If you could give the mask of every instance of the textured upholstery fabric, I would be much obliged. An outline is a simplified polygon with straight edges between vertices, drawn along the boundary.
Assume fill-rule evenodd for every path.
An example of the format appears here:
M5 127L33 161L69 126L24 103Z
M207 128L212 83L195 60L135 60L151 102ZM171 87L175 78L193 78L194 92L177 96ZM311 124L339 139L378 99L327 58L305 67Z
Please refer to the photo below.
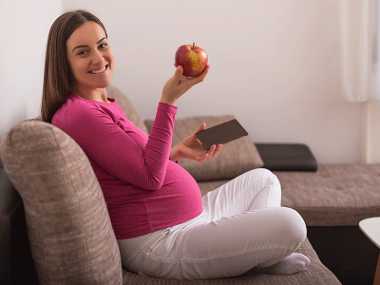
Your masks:
M56 127L40 121L27 121L14 126L1 140L1 158L5 169L12 183L20 194L24 203L30 245L38 276L41 284L121 284L122 273L120 255L101 190L87 158L79 146L68 136Z
M111 85L107 87L107 95L108 97L116 99L117 102L127 116L129 120L133 122L137 127L148 133L147 129L143 121L134 108L132 104L128 98L120 90L115 87Z
M282 205L293 208L299 212L306 222L307 226L357 226L360 220L370 217L376 216L380 216L380 164L319 164L317 172L274 172L279 178L282 188Z
M193 160L185 159L180 160L179 164L183 167L198 181L207 181L233 178L252 169L263 166L263 162L259 154L250 137L247 136L223 145L222 150L218 156L214 159L206 160L201 163ZM179 143L185 138L195 132L200 125L205 122L207 128L236 118L232 115L224 115L222 116L201 116L176 119L174 127L173 140L173 146ZM153 124L153 120L144 120L145 123L149 132Z
M299 212L308 226L322 227L335 226L357 226L360 220L370 217L380 216L380 164L319 164L317 172L293 171L274 171L279 179L282 189L282 205L288 207L292 208ZM221 181L201 182L199 184L200 188L203 195L227 182L229 180L219 180Z
M153 284L157 285L164 284L172 285L177 284L202 284L211 285L216 284L243 285L249 284L256 285L303 285L307 284L320 285L332 285L341 284L337 278L321 263L317 255L307 239L305 241L297 251L306 255L310 258L311 262L305 271L292 275L269 275L259 274L260 270L254 269L241 276L230 278L225 278L205 280L182 280L180 281L176 280L153 278L134 274L124 270L123 272L124 284Z

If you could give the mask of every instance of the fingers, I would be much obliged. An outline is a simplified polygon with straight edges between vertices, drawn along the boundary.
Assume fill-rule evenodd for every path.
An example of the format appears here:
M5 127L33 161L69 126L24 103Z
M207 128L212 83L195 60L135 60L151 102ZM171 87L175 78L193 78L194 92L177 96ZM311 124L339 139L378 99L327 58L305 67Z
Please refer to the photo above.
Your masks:
M186 92L195 85L203 81L208 73L209 67L210 66L206 66L205 70L197 77L191 78L183 75L183 66L178 66L174 74L165 84L162 91L161 98L162 102L170 104L175 104L176 100Z
M222 147L222 144L218 144L217 146L215 145L211 146L211 148L204 154L200 157L196 159L197 161L201 162L207 159L214 158L218 155Z
M208 159L211 158L216 158L219 153L222 147L222 144L218 144L218 146L214 145L213 145L207 153L208 155Z
M173 77L177 80L179 81L181 76L182 76L183 72L183 68L182 66L178 66L176 69L175 73Z
M196 160L200 162L201 162L214 156L213 155L213 154L216 148L215 144L214 146L213 144L210 149L207 152L197 159Z
M203 82L209 71L210 67L208 64L203 71L199 76L195 77L185 77L184 75L182 81L187 84L187 89L189 89L193 86L202 82ZM182 70L182 75L183 73L183 69L181 66ZM178 66L177 70L179 68Z
M204 70L199 76L192 78L193 82L192 82L194 85L204 81L204 80L208 73L210 68L210 65L207 65Z
M197 133L201 131L205 130L206 126L205 122L204 124L203 122L200 127L194 132Z
M207 154L207 158L206 159L214 158L217 157L222 147L222 144L218 144L218 146L214 145L212 145L208 152L205 154Z
M217 157L217 156L219 153L222 147L222 144L218 144L218 145L215 150L212 157Z
M203 73L196 78L199 78L203 81L207 75L209 71L210 67L210 65L207 65L203 72L201 72Z
M207 159L208 158L208 154L207 153L203 155L198 159L195 159L199 162L201 162Z

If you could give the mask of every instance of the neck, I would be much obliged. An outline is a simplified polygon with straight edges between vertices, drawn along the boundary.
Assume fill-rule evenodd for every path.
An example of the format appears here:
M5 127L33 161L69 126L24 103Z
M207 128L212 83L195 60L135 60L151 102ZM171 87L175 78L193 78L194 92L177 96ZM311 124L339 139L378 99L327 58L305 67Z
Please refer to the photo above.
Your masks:
M78 95L84 99L89 100L100 102L108 103L109 102L107 98L106 89L104 88L94 88L96 89L90 88L82 88L78 87L74 89L74 93Z

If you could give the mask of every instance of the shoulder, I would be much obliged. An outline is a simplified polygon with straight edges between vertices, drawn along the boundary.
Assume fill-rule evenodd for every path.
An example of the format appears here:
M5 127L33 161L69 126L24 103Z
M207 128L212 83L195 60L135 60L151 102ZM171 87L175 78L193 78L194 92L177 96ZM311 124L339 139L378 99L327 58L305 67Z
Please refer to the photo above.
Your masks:
M59 110L68 113L73 116L96 116L100 114L104 114L108 113L109 114L114 112L114 104L109 104L97 102L96 101L86 100L78 96L79 95L71 94L66 102Z
M76 95L70 95L65 103L61 107L54 115L52 120L52 124L64 128L71 127L75 126L78 127L83 125L96 123L97 124L102 121L107 121L112 120L112 110L106 110L97 104L93 101L85 100Z

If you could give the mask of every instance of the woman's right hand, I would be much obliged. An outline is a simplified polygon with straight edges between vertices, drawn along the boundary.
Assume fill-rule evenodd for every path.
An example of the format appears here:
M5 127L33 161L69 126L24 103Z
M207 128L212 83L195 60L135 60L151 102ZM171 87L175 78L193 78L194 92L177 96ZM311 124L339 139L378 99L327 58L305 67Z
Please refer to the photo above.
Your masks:
M178 161L182 158L186 158L195 160L201 162L207 159L216 158L222 147L223 144L213 145L208 151L198 139L195 134L206 129L206 124L202 122L202 125L190 136L186 138L180 143L172 148L169 159L173 161Z
M161 102L170 104L174 104L178 98L195 85L203 81L205 78L211 66L207 65L203 72L199 76L192 78L187 77L183 75L183 70L182 66L178 66L174 74L166 83L163 88L161 98Z

